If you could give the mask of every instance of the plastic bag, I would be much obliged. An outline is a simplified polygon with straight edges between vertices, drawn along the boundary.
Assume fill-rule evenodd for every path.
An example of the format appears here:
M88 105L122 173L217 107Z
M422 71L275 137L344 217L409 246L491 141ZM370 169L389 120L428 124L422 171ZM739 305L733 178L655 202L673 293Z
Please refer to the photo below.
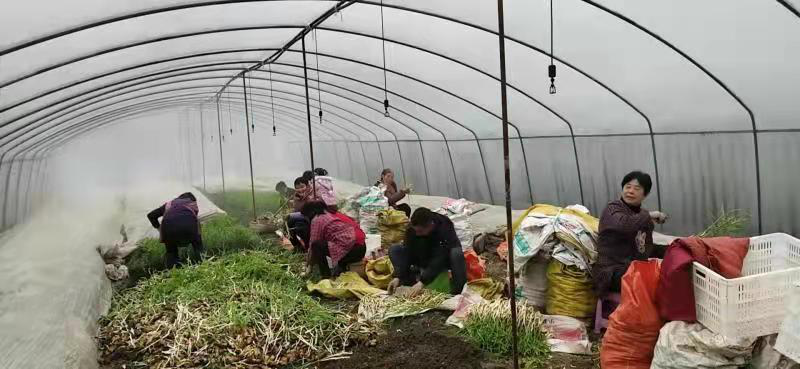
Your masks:
M356 273L352 272L344 272L336 280L326 279L322 280L317 283L307 282L307 288L309 292L317 292L327 297L340 299L355 298L360 298L367 295L371 296L385 294L387 293L380 289L373 287Z
M607 330L603 338L600 356L602 368L607 369L623 368L628 369L649 369L653 358L653 352L659 336L659 331L664 323L659 314L655 301L655 295L658 285L660 270L660 262L656 260L649 261L633 261L622 279L621 303L610 317Z
M750 360L756 339L755 337L732 340L712 332L699 324L691 324L679 321L675 321L665 324L660 331L657 343L655 347L651 369L681 369L704 368L722 368L735 369L741 366L745 366Z
M547 342L550 344L551 351L556 352L587 355L591 355L591 342L589 339L585 324L574 318L557 315L543 315L544 320L543 329L549 333L550 337Z
M409 221L404 212L392 209L387 209L380 211L377 215L377 226L381 236L381 247L385 250L394 245L402 244L405 238L405 233L407 229Z
M471 281L483 278L486 270L485 261L481 257L477 255L474 250L470 249L469 251L464 252L465 263L466 263L467 280Z
M516 279L516 284L517 296L524 300L528 304L536 307L543 311L547 303L547 297L548 281L547 272L549 260L539 256L533 258L524 266L522 271Z
M548 283L546 308L547 314L554 315L561 315L578 318L585 318L593 316L596 306L597 298L593 290L593 283L589 274L575 266L566 266L557 260L553 259L548 265L546 274Z
M392 264L388 257L382 257L378 259L368 261L365 268L368 281L373 285L381 289L386 289L393 278L394 269Z

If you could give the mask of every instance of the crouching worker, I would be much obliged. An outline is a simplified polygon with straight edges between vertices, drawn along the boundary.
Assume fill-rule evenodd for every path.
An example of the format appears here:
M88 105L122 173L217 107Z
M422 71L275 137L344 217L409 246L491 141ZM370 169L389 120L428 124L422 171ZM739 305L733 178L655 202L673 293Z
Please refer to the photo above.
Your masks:
M167 202L158 208L150 212L147 216L152 226L160 231L160 241L166 245L166 267L170 268L182 266L178 248L188 244L192 245L191 261L194 263L202 260L204 250L198 217L199 211L195 197L191 192L186 192L175 199ZM162 218L160 224L158 218Z
M356 222L341 213L333 213L328 210L326 205L323 201L308 202L302 209L302 214L311 221L310 234L310 249L307 255L307 265L306 274L310 272L311 266L315 264L319 266L320 274L323 278L336 277L346 270L349 264L361 261L366 253L365 235ZM332 260L333 270L331 270L327 260L328 256Z
M304 177L298 177L294 182L294 192L292 200L294 212L290 213L286 219L286 223L289 230L289 239L295 251L306 253L309 243L309 237L310 227L309 220L302 215L301 211L304 205L311 200L311 188L308 183L311 180Z
M451 272L450 291L453 295L460 294L467 281L466 266L461 244L455 231L453 223L448 217L433 212L426 208L419 208L412 215L404 244L391 247L389 251L389 256L395 271L395 276L388 288L390 295L399 285L413 286L409 292L411 296L418 294L424 286L436 279L438 275L449 270Z

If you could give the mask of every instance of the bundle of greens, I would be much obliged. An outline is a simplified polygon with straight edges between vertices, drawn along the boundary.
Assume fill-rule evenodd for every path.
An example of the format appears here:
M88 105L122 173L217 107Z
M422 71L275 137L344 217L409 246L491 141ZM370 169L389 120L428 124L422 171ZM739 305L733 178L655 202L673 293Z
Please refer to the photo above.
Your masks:
M446 299L446 295L428 290L424 290L418 295L413 297L409 297L398 295L388 296L384 295L368 296L362 297L358 310L359 320L372 323L381 322L393 318L416 315L432 310L440 306Z
M483 350L492 353L505 356L510 354L512 342L512 322L510 313L509 300L500 299L484 302L472 306L470 310L461 333L471 342ZM550 346L548 342L548 335L543 328L543 319L541 314L533 308L525 304L517 304L518 337L518 353L525 368L534 368L542 366L550 356Z
M733 210L727 211L723 208L715 217L712 217L713 221L705 230L698 235L698 237L708 238L710 237L733 236L743 236L750 219L749 214L741 210Z

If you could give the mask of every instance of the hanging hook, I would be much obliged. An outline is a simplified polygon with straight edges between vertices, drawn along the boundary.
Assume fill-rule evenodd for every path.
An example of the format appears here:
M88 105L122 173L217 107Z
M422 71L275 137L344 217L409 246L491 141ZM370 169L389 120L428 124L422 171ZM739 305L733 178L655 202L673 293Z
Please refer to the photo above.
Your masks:
M554 50L554 37L553 6L554 0L550 0L550 24L551 48L550 52L551 62L548 68L548 75L550 79L551 85L550 83L549 94L556 94L555 77L556 79L556 66L554 63L553 48Z
M387 99L384 100L384 105L385 111L384 116L388 118L389 116L390 118L389 107L389 100Z

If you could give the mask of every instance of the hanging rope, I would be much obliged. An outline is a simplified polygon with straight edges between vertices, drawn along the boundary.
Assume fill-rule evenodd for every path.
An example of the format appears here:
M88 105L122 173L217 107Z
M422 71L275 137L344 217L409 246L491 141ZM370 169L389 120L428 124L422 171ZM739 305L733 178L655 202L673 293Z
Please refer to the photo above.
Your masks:
M553 8L554 0L550 0L550 34L551 38L550 47L550 54L551 62L548 68L548 75L551 82L549 92L551 94L556 94L556 88L554 83L556 76L556 67L554 63L554 41L553 43L554 35Z
M381 0L380 4L381 24L381 33L382 37L381 39L382 45L383 63L384 85L384 92L385 98L384 103L385 113L385 117L390 117L389 109L388 90L387 80L386 63L386 53L385 40L384 17L384 13L383 0Z
M314 29L315 54L317 74L318 92L318 101L319 109L318 113L320 125L323 121L322 101L321 96L320 68L319 70L319 55L317 35L317 29Z
M272 79L271 64L268 64L269 78L269 83L270 87L269 88L272 117L272 124L273 136L277 135L276 131L275 110L273 95L273 87Z

